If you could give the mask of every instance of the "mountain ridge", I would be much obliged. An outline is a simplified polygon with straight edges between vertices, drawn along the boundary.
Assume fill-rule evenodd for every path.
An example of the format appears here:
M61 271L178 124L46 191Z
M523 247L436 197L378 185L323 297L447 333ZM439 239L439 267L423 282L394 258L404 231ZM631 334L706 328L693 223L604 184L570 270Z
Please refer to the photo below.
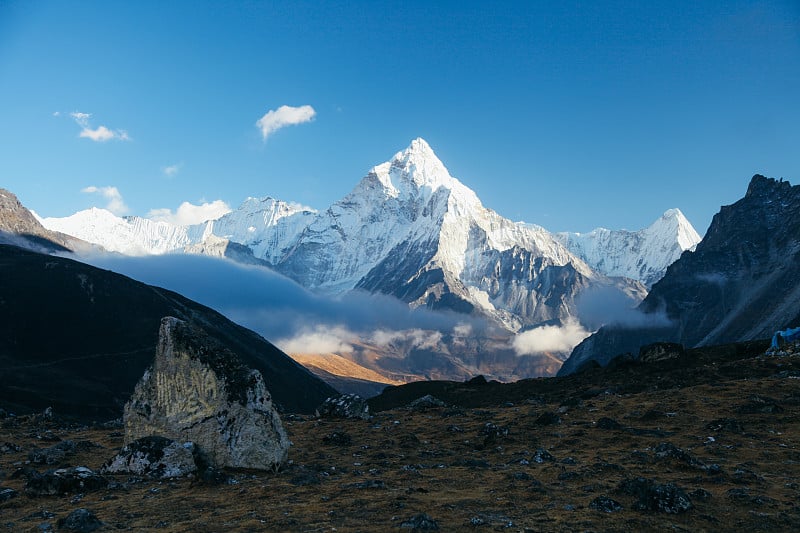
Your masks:
M644 321L638 326L625 327L613 324L605 326L576 347L560 371L561 375L574 371L589 359L605 364L613 357L624 352L637 353L639 346L657 341L677 342L693 347L771 337L774 331L797 325L800 321L800 248L800 186L756 174L751 180L744 197L731 205L723 206L713 218L706 235L693 252L686 252L668 268L664 277L656 283L639 306Z

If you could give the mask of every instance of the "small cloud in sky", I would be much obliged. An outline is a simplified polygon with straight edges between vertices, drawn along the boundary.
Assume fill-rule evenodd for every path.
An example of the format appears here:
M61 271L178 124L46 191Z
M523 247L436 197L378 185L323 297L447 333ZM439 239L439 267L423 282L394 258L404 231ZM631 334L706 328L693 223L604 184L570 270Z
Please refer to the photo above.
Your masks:
M112 186L102 187L90 186L83 189L81 192L91 194L98 194L105 198L109 203L104 207L109 211L118 216L126 214L129 210L124 202L121 194L117 188Z
M161 169L163 174L167 177L171 178L177 175L183 166L182 163L166 166Z
M265 142L267 137L276 131L286 126L301 124L310 121L315 117L316 113L312 106L306 105L295 107L284 105L275 110L270 110L256 122L256 126L261 130L262 138Z
M177 225L189 225L201 223L210 220L215 220L230 212L231 208L227 203L221 200L217 200L196 205L189 202L184 202L179 206L175 212L168 208L151 209L148 213L147 217L155 221L166 222Z
M61 116L61 112L59 111L55 111L54 113L53 111L53 116L55 117L59 117Z
M89 120L92 114L75 111L69 114L82 129L78 137L87 138L96 142L105 142L113 139L125 141L129 141L130 138L125 130L112 130L102 125L93 129L90 127ZM61 115L57 112L55 116Z

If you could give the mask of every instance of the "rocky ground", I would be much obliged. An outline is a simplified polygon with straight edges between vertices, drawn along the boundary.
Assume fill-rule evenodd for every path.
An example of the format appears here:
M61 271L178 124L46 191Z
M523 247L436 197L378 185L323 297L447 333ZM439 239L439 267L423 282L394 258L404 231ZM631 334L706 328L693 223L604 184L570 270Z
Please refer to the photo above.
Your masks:
M643 365L624 361L612 370L592 370L567 378L530 380L511 385L488 383L431 383L393 388L371 403L378 411L368 420L283 416L292 444L288 463L278 472L231 471L215 476L158 480L71 470L76 481L60 485L52 496L44 472L58 468L83 466L95 472L123 446L121 429L112 425L68 423L56 415L14 416L4 413L0 433L0 530L17 531L115 531L378 531L385 530L632 531L655 530L712 531L800 531L800 354L786 353L765 357L762 343L688 353L680 358ZM399 407L428 393L448 403L424 402L414 408Z

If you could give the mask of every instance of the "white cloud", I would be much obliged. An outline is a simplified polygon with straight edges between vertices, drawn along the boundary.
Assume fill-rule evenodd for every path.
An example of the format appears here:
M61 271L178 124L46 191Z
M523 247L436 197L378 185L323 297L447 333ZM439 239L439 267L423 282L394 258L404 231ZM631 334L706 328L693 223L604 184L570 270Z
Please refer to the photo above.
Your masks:
M147 217L155 221L166 222L177 225L189 225L201 223L210 220L215 220L230 212L231 208L227 203L221 200L214 200L216 201L195 205L188 202L183 202L174 213L168 208L151 209L148 213Z
M513 339L512 346L517 355L529 355L547 352L569 352L578 344L591 334L576 320L569 320L562 326L542 326L520 333Z
M256 122L256 126L261 130L262 138L265 142L269 135L286 126L300 124L311 121L315 117L316 113L312 106L306 105L295 107L284 105L275 110L270 110Z
M329 326L319 325L312 329L306 329L289 338L278 340L275 344L283 351L290 354L315 354L348 353L354 350L353 346L348 341L358 336L342 326Z
M374 344L383 348L395 345L405 345L413 349L423 349L434 350L441 344L443 336L440 331L415 328L412 329L398 330L387 330L379 329L372 333L369 340Z
M92 129L89 124L89 120L92 114L79 112L73 112L69 114L82 129L78 137L91 139L96 142L105 142L114 139L125 141L131 140L128 134L125 130L112 130L102 125L96 128Z
M116 215L120 216L126 214L129 210L124 202L121 194L117 188L112 186L102 187L90 186L83 189L80 192L92 194L99 194L109 201L105 208Z
M162 173L166 176L171 178L177 175L183 165L181 164L176 164L162 167Z

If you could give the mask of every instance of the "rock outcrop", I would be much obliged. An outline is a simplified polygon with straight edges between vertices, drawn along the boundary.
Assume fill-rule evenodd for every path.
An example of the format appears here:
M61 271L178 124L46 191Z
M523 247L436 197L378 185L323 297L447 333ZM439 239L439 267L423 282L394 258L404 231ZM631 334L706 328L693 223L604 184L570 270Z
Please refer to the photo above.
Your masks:
M173 317L162 319L156 356L152 367L146 371L124 411L125 437L126 444L143 437L157 435L183 442L192 441L215 467L273 469L285 461L290 443L260 373L244 365L235 354L197 328Z
M638 308L642 313L641 325L612 324L602 328L575 348L559 373L563 375L573 372L592 358L604 365L617 354L627 352L636 353L640 346L659 341L680 343L688 347L693 347L770 338L774 331L800 324L800 239L800 186L792 186L789 182L755 175L750 182L745 197L731 205L722 207L694 252L685 252L656 284Z

